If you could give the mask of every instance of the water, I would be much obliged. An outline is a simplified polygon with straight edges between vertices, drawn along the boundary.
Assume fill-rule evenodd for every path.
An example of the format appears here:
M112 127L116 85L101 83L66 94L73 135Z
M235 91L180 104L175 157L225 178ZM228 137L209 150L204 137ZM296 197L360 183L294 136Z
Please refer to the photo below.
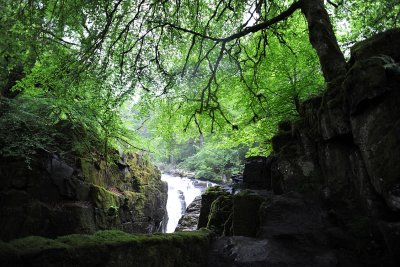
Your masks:
M167 210L169 219L167 225L166 229L166 233L170 233L174 232L179 220L184 213L187 207L195 198L197 196L201 195L204 190L209 186L214 185L209 182L200 182L194 181L185 177L174 176L167 174L162 174L161 180L168 183L168 193Z

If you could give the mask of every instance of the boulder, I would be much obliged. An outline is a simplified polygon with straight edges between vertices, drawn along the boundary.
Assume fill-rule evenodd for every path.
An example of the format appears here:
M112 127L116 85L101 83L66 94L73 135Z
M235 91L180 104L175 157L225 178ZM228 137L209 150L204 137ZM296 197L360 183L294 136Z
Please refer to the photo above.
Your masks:
M207 227L208 222L212 203L220 196L224 196L229 195L229 193L223 190L218 186L214 186L216 187L209 187L202 195L201 203L201 207L197 229L204 228L202 227Z
M193 201L186 209L185 213L184 214L180 219L176 228L175 231L193 231L197 229L197 227L199 219L201 206L201 202L202 198L201 196L197 196Z
M233 210L232 211L233 205L233 195L221 195L213 202L210 209L210 213L208 218L207 229L210 229L218 235L226 234L229 235L231 231L232 226L229 220L229 217L232 216Z

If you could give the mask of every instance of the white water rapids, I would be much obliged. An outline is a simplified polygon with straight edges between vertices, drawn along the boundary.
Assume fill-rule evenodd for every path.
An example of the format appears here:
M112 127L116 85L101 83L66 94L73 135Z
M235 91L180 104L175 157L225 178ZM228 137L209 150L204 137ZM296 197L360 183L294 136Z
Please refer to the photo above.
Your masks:
M188 178L184 177L173 176L168 174L162 174L161 180L168 183L168 194L167 207L168 217L169 217L166 229L166 233L170 233L174 232L179 220L184 213L187 207L197 196L201 195L205 188L213 184L209 182L200 182L194 181Z

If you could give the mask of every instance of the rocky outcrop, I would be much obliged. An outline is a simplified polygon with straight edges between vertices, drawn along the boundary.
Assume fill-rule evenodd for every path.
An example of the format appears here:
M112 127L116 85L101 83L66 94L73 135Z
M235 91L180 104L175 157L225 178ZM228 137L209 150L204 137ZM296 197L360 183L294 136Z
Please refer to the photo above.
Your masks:
M399 191L400 185L399 153L400 141L400 49L400 30L394 29L357 44L353 49L346 76L340 77L329 85L323 97L317 97L306 102L302 107L303 116L286 129L279 128L279 134L272 139L275 161L271 167L271 183L274 193L284 195L272 199L270 203L262 207L261 235L272 239L277 232L298 240L299 234L312 247L326 247L335 255L339 266L345 266L346 261L363 266L374 263L384 266L391 266L399 263L396 252L400 239L395 233L400 221ZM287 195L294 191L300 192L302 196L299 200ZM283 225L280 218L285 217Z
M62 236L55 239L50 239L34 236L17 239L7 243L0 241L0 265L18 267L31 266L52 267L65 266L88 267L126 267L130 266L141 267L168 267L185 266L202 267L206 266L207 260L207 252L209 245L209 233L204 231L192 232L183 232L174 234L134 235L114 230L112 231L100 231L93 235L74 235Z
M245 164L246 168L244 169L243 178L243 187L247 188L266 189L271 189L271 174L269 171L274 160L274 158L272 157L253 156L246 159Z
M259 229L260 222L259 217L259 211L261 205L265 199L265 197L254 191L244 190L237 194L233 195L224 190L220 187L215 187L210 189L204 194L202 196L202 206L204 202L206 205L211 202L211 205L206 209L202 208L200 214L200 218L204 218L207 222L205 227L217 235L228 236L232 235L241 236L255 237Z
M268 159L249 160L243 180L257 188L272 189L273 194L266 197L257 212L258 225L255 237L248 233L240 234L248 237L222 237L213 243L209 266L398 266L400 262L399 254L400 240L400 148L400 29L393 29L364 41L354 46L346 75L339 77L327 85L327 89L323 96L313 98L303 103L300 109L301 117L295 121L280 123L278 134L272 138L273 153ZM254 222L255 215L248 215L246 219Z
M214 186L216 187L210 187L202 194L201 199L201 206L198 224L198 229L202 228L207 226L209 220L209 216L211 209L212 204L218 197L222 196L229 195L229 193L223 190L218 186Z
M0 167L0 228L7 231L1 231L0 239L7 240L30 235L35 235L51 237L74 233L92 233L98 230L116 228L128 232L154 232L161 231L166 214L167 185L160 180L160 172L144 156L137 154L120 155L116 162L94 161L77 157L74 161L64 159L56 154L42 154L29 167L24 162L13 159L1 158Z
M197 228L198 223L200 214L201 204L201 196L197 196L192 202L186 209L186 210L183 216L181 217L175 230L175 232L180 231L195 231Z

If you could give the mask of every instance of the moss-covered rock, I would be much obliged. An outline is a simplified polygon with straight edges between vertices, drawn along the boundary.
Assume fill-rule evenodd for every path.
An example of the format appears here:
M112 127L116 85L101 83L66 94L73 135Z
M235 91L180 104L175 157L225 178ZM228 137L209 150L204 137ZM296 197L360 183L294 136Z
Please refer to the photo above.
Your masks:
M209 233L205 231L188 232L184 232L173 234L158 234L150 235L138 234L134 235L125 233L120 231L111 230L98 232L93 235L79 235L77 234L59 237L56 239L49 239L41 237L33 236L15 240L8 243L0 242L0 263L8 264L3 266L74 266L78 267L82 266L87 267L95 266L99 267L112 266L129 266L146 267L151 266L155 267L168 266L172 267L177 266L206 266L207 261L206 257L209 244Z
M221 235L224 233L225 224L232 213L233 199L232 201L233 196L231 195L220 195L214 202L213 200L210 210L209 219L207 224L207 228L214 231L216 234Z
M147 233L161 231L166 213L167 189L166 183L162 182L160 172L144 155L132 153L120 155L116 152L111 152L115 154L115 161L109 161L90 159L86 157L72 159L54 154L38 154L36 160L30 164L30 168L21 162L16 161L11 164L0 156L0 221L0 227L8 230L0 232L0 240L8 240L29 235L36 235L50 237L74 233L93 233L97 230L116 228L129 232L143 232Z
M213 186L215 187L209 187L206 191L206 192L202 194L201 206L199 220L198 225L198 229L202 228L207 226L209 220L209 216L211 208L212 203L220 196L224 196L229 195L229 193L223 190L218 186Z
M106 189L99 186L94 185L91 189L90 196L90 198L91 202L96 206L94 207L100 208L104 210L108 210L111 207L119 207L119 201L118 196L114 193L107 190Z
M255 237L257 233L259 225L259 210L260 206L264 199L258 195L250 191L246 190L234 195L233 200L232 230L233 235L240 236L244 236Z

